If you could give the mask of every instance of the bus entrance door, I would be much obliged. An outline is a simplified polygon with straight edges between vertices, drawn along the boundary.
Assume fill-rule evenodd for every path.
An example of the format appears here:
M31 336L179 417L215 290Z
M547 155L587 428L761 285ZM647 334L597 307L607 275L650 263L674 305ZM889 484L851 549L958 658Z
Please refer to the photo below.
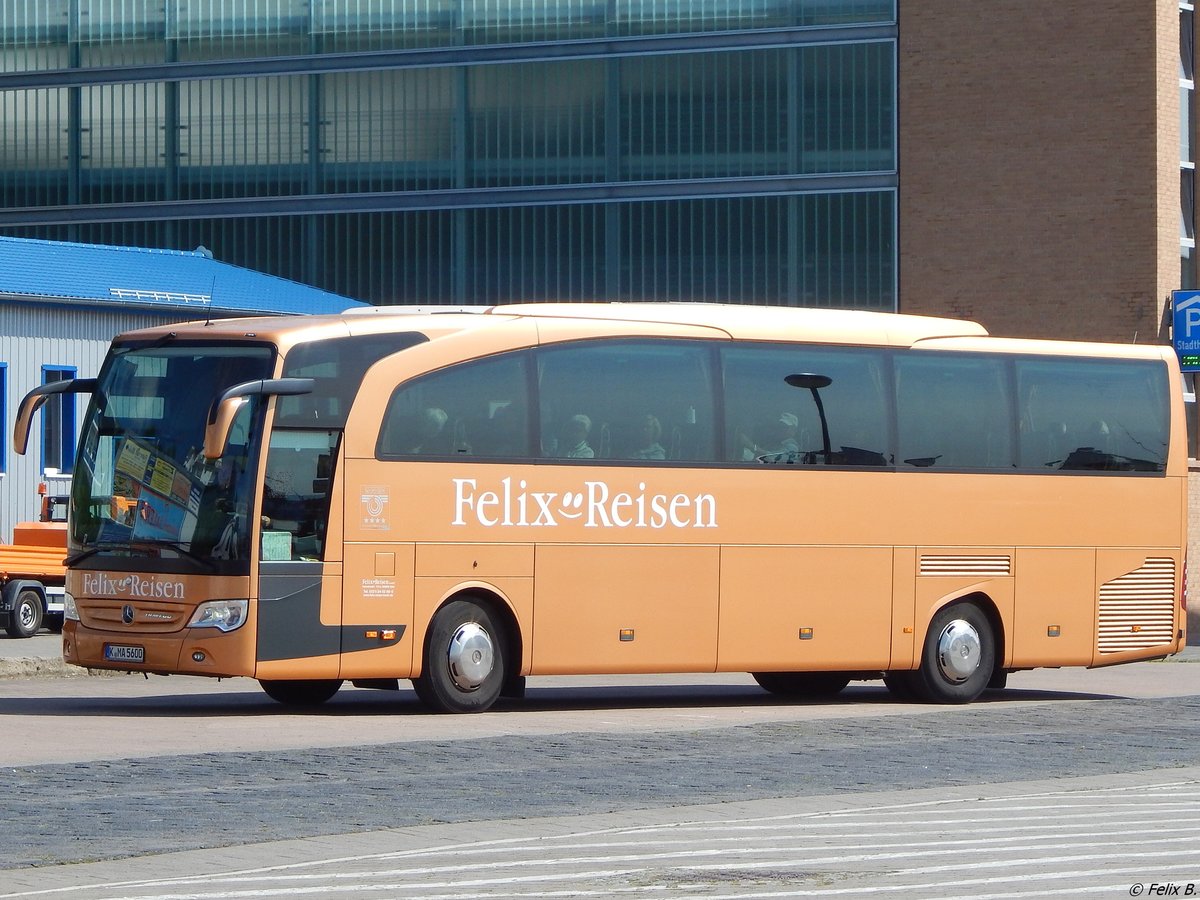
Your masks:
M314 561L263 561L260 565L258 615L256 677L263 679L320 678L338 678L341 644L341 620L342 564Z

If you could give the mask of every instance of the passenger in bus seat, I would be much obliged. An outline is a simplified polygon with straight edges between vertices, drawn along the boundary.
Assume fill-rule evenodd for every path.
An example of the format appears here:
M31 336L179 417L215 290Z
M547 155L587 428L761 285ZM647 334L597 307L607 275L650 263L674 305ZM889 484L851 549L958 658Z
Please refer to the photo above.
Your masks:
M799 427L799 419L794 413L782 412L778 419L763 426L756 430L757 440L753 439L743 430L738 431L735 438L735 445L739 447L742 461L752 461L764 455L774 455L799 452L799 444L797 438Z
M441 454L449 452L449 442L445 427L449 417L445 411L436 407L428 407L422 412L417 424L417 440L407 448L406 453L428 455Z
M797 437L799 426L798 417L794 414L785 412L780 415L777 427L777 437L778 449L771 452L798 452L799 448Z
M588 441L592 425L591 420L587 415L577 414L570 417L564 425L562 434L563 438L559 455L566 458L583 458L590 459L595 457L595 453Z
M647 414L642 418L640 428L641 440L639 448L633 451L632 458L644 460L665 460L667 456L665 448L661 444L662 427L658 418L651 414Z

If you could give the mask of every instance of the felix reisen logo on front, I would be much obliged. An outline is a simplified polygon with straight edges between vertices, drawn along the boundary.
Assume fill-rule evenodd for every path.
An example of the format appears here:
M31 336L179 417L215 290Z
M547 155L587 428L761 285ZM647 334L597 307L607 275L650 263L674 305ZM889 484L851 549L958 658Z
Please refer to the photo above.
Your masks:
M97 597L107 597L127 599L166 600L185 600L185 584L180 580L166 580L154 577L148 578L133 574L115 577L103 572L83 574L83 590L85 595Z

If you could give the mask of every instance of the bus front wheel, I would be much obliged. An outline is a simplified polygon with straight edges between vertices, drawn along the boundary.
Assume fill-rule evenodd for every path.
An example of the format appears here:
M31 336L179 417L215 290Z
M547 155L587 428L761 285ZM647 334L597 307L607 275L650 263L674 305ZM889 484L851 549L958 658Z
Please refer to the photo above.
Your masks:
M967 703L976 699L987 687L993 676L995 656L995 643L992 625L986 613L973 602L959 602L944 608L933 617L927 632L919 668L910 674L909 683L916 697L930 702L947 703Z
M503 629L488 608L472 600L455 600L445 605L435 614L428 633L422 672L412 683L418 696L425 705L436 711L457 713L482 712L491 707L499 697L504 683L506 652Z
M842 691L851 680L848 674L834 672L788 672L784 673L751 673L756 682L765 690L773 694L786 696L817 699L831 697Z
M271 699L288 706L307 707L319 706L334 696L342 685L342 680L329 679L331 680L260 680L260 686Z

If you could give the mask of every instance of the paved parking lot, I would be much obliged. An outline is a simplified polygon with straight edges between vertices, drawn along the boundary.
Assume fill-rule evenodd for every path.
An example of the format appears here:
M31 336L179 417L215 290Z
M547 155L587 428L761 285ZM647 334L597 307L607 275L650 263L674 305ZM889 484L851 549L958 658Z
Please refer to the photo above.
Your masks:
M788 703L766 694L743 675L533 679L528 697L479 716L427 715L410 693L347 690L317 712L299 715L276 706L250 681L128 677L0 678L0 722L4 735L0 822L10 823L0 859L0 897L47 890L77 897L239 898L280 896L547 897L557 896L752 897L892 895L997 897L1117 891L1200 876L1192 811L1200 807L1200 669L1191 650L1180 660L1089 670L1049 670L1014 674L1009 689L962 708L895 702L878 682L855 685L831 703Z
M1153 897L1157 886L1200 887L1200 767L1161 773L873 793L857 792L551 818L529 818L407 828L231 848L219 854L194 852L25 872L0 872L3 899L66 894L74 900L225 900L300 896L450 899L583 897L760 898L888 896L909 897L1034 898L1080 894Z

